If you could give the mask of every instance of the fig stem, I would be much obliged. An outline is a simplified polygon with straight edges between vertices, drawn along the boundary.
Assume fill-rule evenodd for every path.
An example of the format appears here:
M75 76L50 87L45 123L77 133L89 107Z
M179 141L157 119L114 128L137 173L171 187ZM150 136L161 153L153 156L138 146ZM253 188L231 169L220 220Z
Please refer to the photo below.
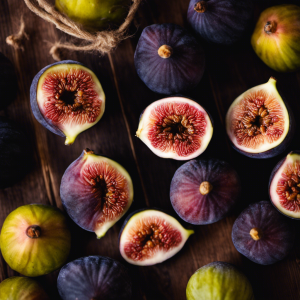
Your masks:
M252 228L250 231L250 236L251 236L253 240L257 241L261 239L263 237L263 233L261 229L254 227L256 228Z
M194 7L194 10L198 13L204 13L206 11L207 5L206 1L200 1L196 3Z
M270 35L271 34L276 32L277 28L277 23L274 21L268 21L265 26L264 29L265 32Z
M158 54L160 57L165 59L170 57L173 53L173 50L171 46L166 45L162 45L158 50Z
M212 191L213 187L213 185L207 181L203 181L200 185L199 190L202 195L206 195Z
M84 151L84 154L87 154L85 155L90 154L94 154L94 151L89 149L90 148L86 148Z
M29 238L35 239L40 237L41 235L41 228L37 225L32 225L27 228L26 233Z

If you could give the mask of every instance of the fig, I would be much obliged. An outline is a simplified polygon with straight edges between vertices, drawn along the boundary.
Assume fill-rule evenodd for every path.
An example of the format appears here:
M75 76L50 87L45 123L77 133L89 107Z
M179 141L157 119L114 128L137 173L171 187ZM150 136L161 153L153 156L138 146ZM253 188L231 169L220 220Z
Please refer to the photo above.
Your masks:
M187 300L254 300L254 296L251 284L250 283L244 274L231 264L217 261L204 266L197 270L191 277L187 285L186 292Z
M121 24L125 19L128 12L131 0L56 0L55 5L58 10L66 15L71 19L89 29L98 30L108 29L111 28L115 28Z
M121 255L126 261L134 265L138 265L142 266L153 265L160 263L172 257L180 251L189 237L195 231L184 229L176 219L169 215L157 209L143 209L133 213L127 217L122 227L119 238L119 246Z
M63 267L60 271L57 282L58 290L62 300L96 300L100 299L111 300L130 300L132 292L131 289L131 280L127 269L120 263L108 257L96 256L89 256L74 260Z
M21 277L12 277L5 280L0 283L0 300L50 300L50 299L45 292L41 286L34 280L29 278Z
M187 162L177 169L171 182L170 191L170 197L172 205L177 214L185 221L192 224L199 225L210 224L218 221L225 217L235 204L239 198L241 190L241 185L239 177L236 171L226 162L216 159L204 159L202 160L192 160Z
M276 165L271 174L269 184L269 195L271 200L273 204L278 210L280 212L286 216L295 219L300 219L300 151L292 151Z
M11 268L23 275L33 277L44 275L50 273L63 265L67 258L70 250L71 242L71 236L68 228L66 219L61 211L51 206L39 204L23 205L10 213L5 220L1 231L0 240L1 251L4 259Z
M192 28L203 38L208 41L219 44L228 45L233 44L242 38L252 18L253 10L253 5L251 0L191 0L189 4L187 15L187 19Z
M262 12L257 23L251 39L252 47L260 59L271 68L279 72L292 72L300 69L300 6L289 4L280 5L271 7Z
M179 25L171 24L154 24L144 29L138 42L134 56L134 62L138 75L148 88L155 92L162 94L170 94L182 92L196 87L200 81L203 75L205 67L205 58L203 48L196 39L186 30Z
M271 77L267 83L255 87L248 90L239 96L231 105L226 116L226 127L227 133L235 150L249 157L261 159L268 158L278 155L285 151L290 144L294 134L295 127L293 114L287 103L284 102L276 87L276 79Z
M28 172L31 168L32 160L32 152L31 147L26 136L20 126L6 118L1 116L0 119L0 188L2 189L10 186L14 184L23 178Z
M14 68L14 67L10 60L0 52L0 86L1 94L0 109L3 109L7 107L16 97L18 89L17 78Z
M283 259L289 252L294 244L295 236L294 228L291 225L286 218L279 214L269 201L262 201L257 203L252 204L241 213L234 223L232 231L232 240L235 247L238 251L252 261L258 264L265 265L273 264Z
M64 174L61 181L60 192L62 202L68 214L75 223L85 230L95 232L98 238L103 237L106 233L127 211L131 205L133 200L133 186L131 178L127 171L120 165L116 162L105 157L94 154L94 152L86 148L79 158L72 163L67 169Z
M171 158L177 160L188 160L196 157L203 153L207 147L212 137L213 131L213 122L211 117L205 109L196 102L187 98L174 96L155 101L145 109L140 118L138 129L135 135L139 138L146 144L153 153L162 158Z
M60 136L66 137L65 145L69 145L74 142L78 134L95 125L101 118L105 109L105 96L101 85L97 77L92 71L76 61L67 60L52 64L44 68L34 77L30 90L30 99L32 111L37 121L50 131Z

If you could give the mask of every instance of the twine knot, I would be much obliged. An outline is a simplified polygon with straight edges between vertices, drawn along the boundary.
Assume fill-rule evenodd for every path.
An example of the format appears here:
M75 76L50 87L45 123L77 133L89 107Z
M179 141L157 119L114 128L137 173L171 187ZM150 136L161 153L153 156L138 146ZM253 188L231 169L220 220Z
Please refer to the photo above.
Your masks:
M30 39L25 31L25 24L23 16L21 16L21 20L19 32L16 34L11 35L6 38L6 43L10 45L16 49L16 50L20 49L20 50L24 51L24 49L23 42L25 38L28 39Z

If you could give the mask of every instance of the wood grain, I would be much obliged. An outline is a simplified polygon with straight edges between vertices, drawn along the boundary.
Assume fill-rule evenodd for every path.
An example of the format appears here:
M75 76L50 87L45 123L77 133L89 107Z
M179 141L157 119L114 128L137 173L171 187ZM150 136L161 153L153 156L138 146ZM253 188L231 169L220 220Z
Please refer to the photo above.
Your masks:
M21 124L32 144L35 161L31 171L23 180L12 187L0 191L0 226L11 211L21 205L31 203L42 203L49 204L62 208L59 192L60 180L67 166L78 157L84 148L88 147L121 163L129 172L133 179L135 191L135 201L130 211L144 207L160 207L176 217L169 200L169 187L174 172L183 162L158 158L135 136L140 114L148 104L162 97L147 89L137 75L134 67L133 56L140 33L145 26L155 23L172 22L188 28L185 16L189 0L152 0L144 1L137 15L138 29L132 28L133 38L125 41L112 54L101 57L96 54L72 53L63 53L64 58L78 60L94 70L103 86L107 99L107 107L103 118L97 125L80 135L71 147L64 146L64 140L43 128L34 118L30 110L29 97L29 90L32 79L39 70L53 61L48 53L49 47L47 41L64 40L69 38L30 12L25 6L22 0L0 0L0 50L13 61L18 74L19 86L18 98L2 114ZM225 135L224 118L229 105L240 94L249 88L267 81L270 76L277 77L279 86L295 113L300 112L300 74L279 74L266 67L256 56L249 43L251 32L259 13L266 7L287 1L256 0L255 5L255 18L249 31L238 45L228 48L204 44L207 55L207 68L203 79L196 89L187 94L206 108L212 114L215 129L213 139L203 157L215 157L228 161L236 168L242 179L243 189L242 199L234 212L227 218L215 224L194 227L195 232L181 252L171 259L157 266L145 267L131 266L123 261L118 251L118 235L123 220L119 221L101 240L97 240L93 233L89 233L79 228L70 219L73 241L73 246L69 261L85 255L95 254L109 256L122 262L129 268L133 282L133 299L154 300L185 300L185 288L189 278L198 268L210 262L219 260L234 263L247 275L251 282L258 300L300 300L300 246L298 241L292 253L283 261L271 266L259 266L249 261L235 250L231 240L231 228L236 217L249 203L268 199L268 182L271 171L281 157L261 161L247 158L237 153L230 148ZM14 50L5 44L5 37L17 31L22 13L26 22L26 29L31 39L25 42L25 52L20 52ZM59 299L56 287L57 272L37 279L54 299ZM0 255L0 281L17 274L9 268ZM300 142L296 137L290 149L300 149ZM298 0L292 0L287 3L298 3ZM192 225L181 223L190 229ZM294 221L297 230L299 225ZM297 132L300 130L298 121Z

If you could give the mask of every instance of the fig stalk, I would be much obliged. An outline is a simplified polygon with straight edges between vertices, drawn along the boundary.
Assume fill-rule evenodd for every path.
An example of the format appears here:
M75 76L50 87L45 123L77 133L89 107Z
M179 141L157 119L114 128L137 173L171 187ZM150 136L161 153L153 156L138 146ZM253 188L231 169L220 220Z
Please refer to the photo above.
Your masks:
M265 32L270 35L271 34L276 32L277 28L277 23L274 21L268 21L265 26L264 29Z
M213 186L210 182L206 181L203 181L200 185L199 190L202 195L206 195L208 194L212 191L213 187Z
M200 1L196 3L194 7L194 10L198 13L204 13L206 11L207 5L206 1Z
M261 239L263 235L263 231L262 233L261 229L257 228L252 228L250 231L250 236L251 236L253 240L257 241Z
M32 225L27 228L26 233L29 238L35 239L40 237L41 235L41 228L37 225Z
M173 53L173 50L171 46L167 45L162 45L158 50L158 54L160 57L165 59L170 57Z

